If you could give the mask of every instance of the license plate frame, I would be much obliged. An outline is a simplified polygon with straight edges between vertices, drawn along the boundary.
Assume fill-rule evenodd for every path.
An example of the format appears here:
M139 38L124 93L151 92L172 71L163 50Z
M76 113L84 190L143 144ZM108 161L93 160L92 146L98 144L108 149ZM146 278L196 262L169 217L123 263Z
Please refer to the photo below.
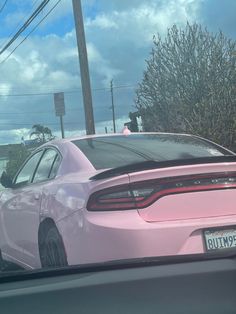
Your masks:
M206 252L218 252L228 250L236 250L236 229L236 225L232 225L230 226L212 227L203 229L203 236L205 247ZM233 246L227 246L229 247L222 246L222 239L220 242L219 238L224 238L228 236L229 237L230 236L235 237L235 239L233 239ZM212 244L212 248L210 248L209 241L208 241L213 234L214 238L215 239L219 239L213 243ZM229 235L230 232L233 232L234 234ZM216 243L218 243L218 247L216 247ZM223 243L227 242L225 239ZM230 243L229 239L228 239L228 243Z

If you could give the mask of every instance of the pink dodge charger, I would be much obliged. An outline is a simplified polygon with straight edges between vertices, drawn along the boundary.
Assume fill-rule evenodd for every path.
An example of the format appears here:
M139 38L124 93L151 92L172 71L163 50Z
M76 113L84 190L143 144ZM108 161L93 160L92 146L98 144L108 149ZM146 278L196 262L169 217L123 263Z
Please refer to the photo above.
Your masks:
M4 173L0 179L5 188L0 195L0 247L3 258L29 269L44 267L92 263L133 258L211 252L233 249L236 245L236 157L234 153L210 141L190 135L159 133L134 133L130 134L100 135L87 136L70 139L52 141L41 146L28 158L16 175L13 181Z

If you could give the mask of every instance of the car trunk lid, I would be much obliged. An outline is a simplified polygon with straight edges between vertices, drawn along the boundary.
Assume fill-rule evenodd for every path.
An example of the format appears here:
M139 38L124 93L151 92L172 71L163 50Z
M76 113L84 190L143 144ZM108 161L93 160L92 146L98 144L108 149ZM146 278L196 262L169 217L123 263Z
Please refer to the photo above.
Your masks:
M186 166L151 170L133 173L129 174L131 189L137 198L145 194L145 200L141 202L137 201L137 207L140 215L145 221L152 222L156 222L174 220L195 219L220 216L236 215L236 208L235 204L236 194L236 163L219 163L214 164L207 164Z

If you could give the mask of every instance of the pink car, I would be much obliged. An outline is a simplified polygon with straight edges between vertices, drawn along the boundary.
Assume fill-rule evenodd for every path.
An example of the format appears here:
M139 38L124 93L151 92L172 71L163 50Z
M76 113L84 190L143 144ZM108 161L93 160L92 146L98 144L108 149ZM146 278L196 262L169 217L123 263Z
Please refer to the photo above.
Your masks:
M0 194L0 247L4 258L29 269L42 267L71 265L143 257L199 253L224 250L236 247L236 156L228 150L207 140L195 136L176 134L152 133L134 133L126 134L87 136L50 142L37 149L23 165L12 182L5 173L0 180L7 188Z

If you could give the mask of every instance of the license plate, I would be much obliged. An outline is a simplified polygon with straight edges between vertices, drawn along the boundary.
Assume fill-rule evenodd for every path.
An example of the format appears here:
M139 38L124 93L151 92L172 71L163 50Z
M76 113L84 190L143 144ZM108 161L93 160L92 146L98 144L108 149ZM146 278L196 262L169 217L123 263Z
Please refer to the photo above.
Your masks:
M204 230L204 235L207 251L212 251L226 249L232 248L236 248L236 227L230 227L232 228L222 229L214 229Z

